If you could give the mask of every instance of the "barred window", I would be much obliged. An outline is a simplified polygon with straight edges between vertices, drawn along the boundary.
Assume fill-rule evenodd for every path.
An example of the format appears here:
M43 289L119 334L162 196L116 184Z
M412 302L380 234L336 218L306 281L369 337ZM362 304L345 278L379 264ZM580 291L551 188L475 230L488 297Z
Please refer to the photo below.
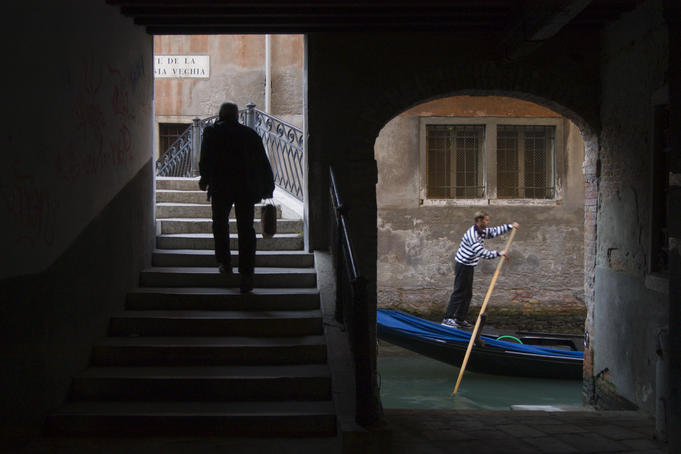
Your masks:
M181 136L184 132L192 124L176 123L159 123L159 154L162 155L166 152L179 136Z
M484 180L483 175L484 125L426 125L426 174L427 197L432 199L447 198L484 198Z
M498 125L497 130L497 198L506 198L550 199L554 197L554 175L553 166L555 126L534 126Z

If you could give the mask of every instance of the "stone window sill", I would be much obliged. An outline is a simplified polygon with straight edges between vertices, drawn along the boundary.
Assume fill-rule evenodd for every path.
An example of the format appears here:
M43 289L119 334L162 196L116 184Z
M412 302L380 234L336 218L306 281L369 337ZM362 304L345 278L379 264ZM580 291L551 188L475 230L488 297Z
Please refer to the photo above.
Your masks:
M525 206L556 206L561 205L562 201L560 200L548 199L423 199L421 205L422 206L465 206Z

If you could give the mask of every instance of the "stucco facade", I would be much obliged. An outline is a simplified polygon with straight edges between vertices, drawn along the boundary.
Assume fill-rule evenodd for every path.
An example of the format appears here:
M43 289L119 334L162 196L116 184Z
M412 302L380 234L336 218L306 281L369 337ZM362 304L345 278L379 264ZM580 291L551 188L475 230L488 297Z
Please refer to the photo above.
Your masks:
M264 35L198 35L176 36L154 36L154 55L206 55L210 58L208 77L196 78L156 78L154 82L155 97L154 101L156 129L155 140L155 156L159 155L159 123L181 123L189 125L194 118L204 118L216 115L221 103L227 100L235 101L242 109L250 102L254 102L259 110L266 111L268 84L270 95L269 113L297 127L302 127L303 73L303 35L272 35L268 38ZM267 58L269 41L269 59ZM270 71L266 66L269 61Z
M376 193L378 216L377 298L379 307L394 308L436 319L441 318L451 292L454 274L454 257L462 235L472 224L475 211L482 209L490 213L491 225L516 221L522 224L511 248L511 261L498 280L489 309L489 324L530 329L549 329L582 331L586 312L583 296L583 265L584 181L581 168L584 158L584 145L579 130L573 123L547 108L514 98L495 96L478 97L458 96L430 102L411 108L389 121L376 139L375 154L378 170ZM496 197L496 165L490 161L495 155L496 142L486 145L486 190L484 199L432 199L425 194L425 140L421 124L431 122L446 124L485 124L489 136L497 124L552 125L556 128L555 147L555 196L550 199L502 199ZM483 260L477 268L472 307L480 306L498 262ZM487 241L487 248L501 250L505 247L506 236Z

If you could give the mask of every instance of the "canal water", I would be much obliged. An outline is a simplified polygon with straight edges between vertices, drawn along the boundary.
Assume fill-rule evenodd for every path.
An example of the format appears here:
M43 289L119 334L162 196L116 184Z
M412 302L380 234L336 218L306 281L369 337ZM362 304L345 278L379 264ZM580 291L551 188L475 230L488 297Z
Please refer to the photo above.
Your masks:
M456 396L450 399L459 372L459 368L426 357L380 340L378 352L378 365L381 400L384 408L423 409L460 409L509 410L512 405L571 406L581 406L581 380L563 380L526 378L491 375L466 371Z

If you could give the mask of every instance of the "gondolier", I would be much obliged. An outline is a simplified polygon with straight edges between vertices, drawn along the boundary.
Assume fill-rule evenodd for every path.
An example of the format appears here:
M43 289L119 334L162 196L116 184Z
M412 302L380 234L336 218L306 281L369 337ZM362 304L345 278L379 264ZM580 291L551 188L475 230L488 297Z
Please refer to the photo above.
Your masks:
M477 211L474 217L474 225L467 230L463 236L455 257L455 276L454 285L443 320L442 325L463 329L471 328L473 326L466 318L472 297L474 270L480 259L493 259L503 255L509 259L508 254L503 251L488 250L484 248L484 240L503 234L514 228L518 228L519 224L515 222L494 227L489 227L489 214L483 211Z

